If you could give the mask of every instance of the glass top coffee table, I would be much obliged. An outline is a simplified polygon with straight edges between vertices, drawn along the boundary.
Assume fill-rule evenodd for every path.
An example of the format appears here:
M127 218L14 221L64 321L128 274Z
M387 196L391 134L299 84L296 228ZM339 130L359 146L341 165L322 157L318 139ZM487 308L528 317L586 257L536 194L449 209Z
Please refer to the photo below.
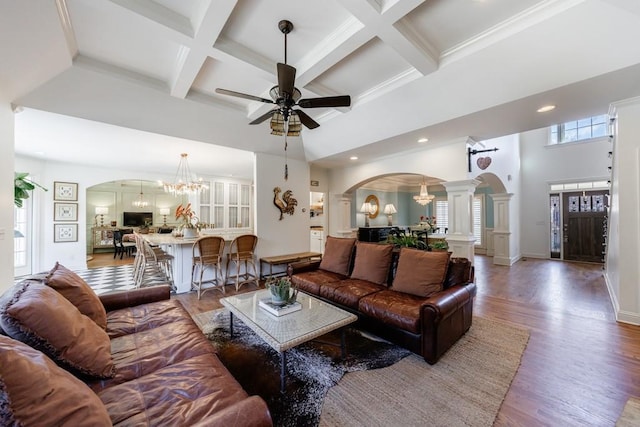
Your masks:
M270 298L270 290L261 290L253 292L223 298L219 300L230 312L230 332L233 339L233 321L234 315L238 318L268 344L280 354L281 366L280 378L281 382L281 391L285 390L286 374L286 350L309 341L354 322L357 320L357 316L299 291L297 301L303 305L301 310L277 317L258 306L260 299ZM342 356L344 357L345 351L344 332L343 330L341 342Z

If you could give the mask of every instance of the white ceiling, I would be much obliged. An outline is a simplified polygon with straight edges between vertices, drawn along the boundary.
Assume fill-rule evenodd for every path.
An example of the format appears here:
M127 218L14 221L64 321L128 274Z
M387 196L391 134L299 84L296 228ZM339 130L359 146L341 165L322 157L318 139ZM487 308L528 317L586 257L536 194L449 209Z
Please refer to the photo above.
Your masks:
M305 97L349 94L353 100L351 108L304 110L322 125L317 130L303 130L301 138L290 138L289 155L329 168L347 165L352 154L364 162L417 147L417 138L426 137L434 144L463 137L482 140L605 112L610 102L640 95L640 2L634 0L245 0L60 0L47 2L0 0L0 95L16 105L178 138L166 143L181 146L189 140L250 151L282 154L283 138L270 135L268 121L251 127L248 123L271 107L264 104L214 93L218 87L268 98L268 90L277 83L275 64L284 60L284 39L276 24L286 18L295 26L288 38L288 63L297 68L296 85ZM16 141L16 152L29 155L35 151L33 138ZM53 157L66 150L62 137L47 155ZM550 103L558 106L551 113L539 114L535 109ZM51 125L42 123L37 139L48 135ZM99 147L87 141L87 159ZM153 167L156 156L149 155L148 166Z

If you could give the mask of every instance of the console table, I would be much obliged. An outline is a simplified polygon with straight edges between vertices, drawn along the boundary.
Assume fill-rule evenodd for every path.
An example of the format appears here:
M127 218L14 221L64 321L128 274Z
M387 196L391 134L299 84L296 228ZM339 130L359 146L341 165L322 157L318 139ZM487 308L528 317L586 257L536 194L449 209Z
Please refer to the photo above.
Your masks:
M359 227L358 234L358 240L365 242L375 242L386 241L390 231L393 227L385 226L378 227Z
M269 265L269 277L273 276L273 272L272 270L274 265L280 265L292 263L294 262L311 260L313 258L321 258L322 254L319 252L300 252L302 253L297 253L274 256L264 257L260 258L260 278L263 279L266 277L263 274L263 263Z

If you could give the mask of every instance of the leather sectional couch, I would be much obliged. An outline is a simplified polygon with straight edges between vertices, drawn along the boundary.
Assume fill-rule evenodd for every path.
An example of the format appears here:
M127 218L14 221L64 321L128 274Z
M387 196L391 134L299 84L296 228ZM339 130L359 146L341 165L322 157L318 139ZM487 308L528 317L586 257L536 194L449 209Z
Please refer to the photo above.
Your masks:
M50 273L39 278L22 281L7 291L0 299L0 425L123 426L271 426L272 422L265 402L258 396L249 396L218 359L213 347L178 301L171 298L168 285L97 296L79 276L58 264Z
M322 261L296 262L288 267L288 273L294 286L301 290L358 315L360 327L423 356L428 363L433 364L471 327L473 302L476 291L474 280L474 268L466 258L451 258L449 252L430 252L407 248L395 249L393 245L357 242L356 239L328 237Z

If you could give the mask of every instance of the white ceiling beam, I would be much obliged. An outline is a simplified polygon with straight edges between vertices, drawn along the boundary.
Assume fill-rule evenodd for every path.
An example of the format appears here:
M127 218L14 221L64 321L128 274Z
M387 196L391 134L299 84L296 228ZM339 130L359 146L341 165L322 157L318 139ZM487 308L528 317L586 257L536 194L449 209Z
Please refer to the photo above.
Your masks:
M194 31L189 19L151 0L109 0L109 1L150 20L179 32L189 37L193 37Z
M225 24L232 12L238 0L219 0L214 2L210 2L198 27L191 45L188 49L182 48L178 57L172 74L173 78L171 84L171 95L175 97L182 98L186 97L204 63L211 48L220 35Z
M66 2L66 0L56 0L56 8L58 13L70 56L71 59L75 58L78 54L78 49L77 42L75 34Z
M382 14L366 0L338 0L350 13L365 25L366 29L381 40L395 51L411 65L424 75L430 74L438 68L438 59L430 50L400 32L394 25L399 20L422 2L418 0L399 1L392 5Z

